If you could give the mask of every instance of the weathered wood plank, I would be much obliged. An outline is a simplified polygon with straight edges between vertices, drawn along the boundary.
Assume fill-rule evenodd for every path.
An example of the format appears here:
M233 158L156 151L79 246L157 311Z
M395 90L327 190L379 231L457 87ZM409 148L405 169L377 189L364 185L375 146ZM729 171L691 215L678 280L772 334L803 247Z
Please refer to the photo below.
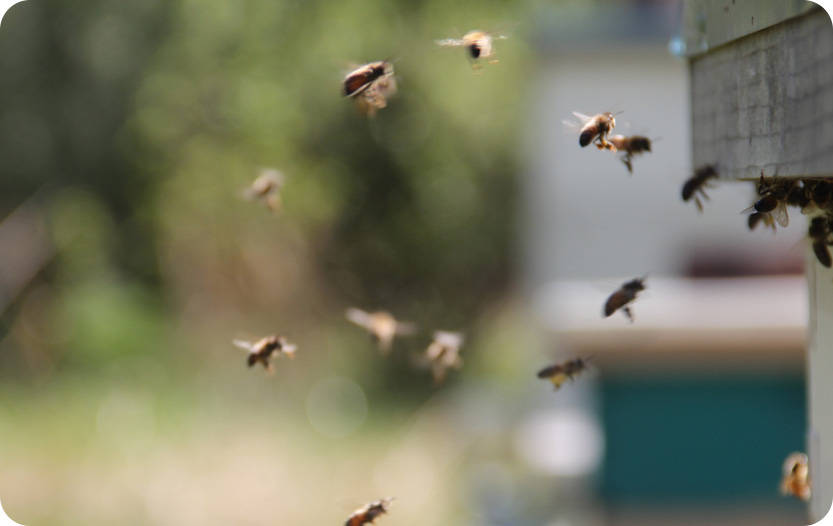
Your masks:
M710 163L716 164L723 179L755 178L764 170L765 175L794 176L833 176L833 28L827 14L818 7L809 13L737 40L690 60L691 75L693 158L695 166Z

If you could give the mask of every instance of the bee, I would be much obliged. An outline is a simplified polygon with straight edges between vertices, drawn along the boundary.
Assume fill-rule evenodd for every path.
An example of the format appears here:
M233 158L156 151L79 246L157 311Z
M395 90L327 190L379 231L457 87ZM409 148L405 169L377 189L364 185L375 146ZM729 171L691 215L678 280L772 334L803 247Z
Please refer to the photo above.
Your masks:
M572 381L574 376L587 369L589 358L575 358L575 359L543 368L537 373L537 377L541 379L548 379L553 383L555 391L559 389L568 379Z
M809 471L808 458L806 454L797 452L789 455L785 460L783 466L783 476L780 487L782 495L791 495L804 501L809 501L812 493L811 488L811 481L809 477Z
M493 64L499 61L494 57L495 53L493 43L495 39L503 39L508 38L502 35L495 35L479 30L472 30L467 33L460 39L444 39L436 41L437 45L444 47L466 47L472 62L472 67L476 69L480 67L479 59L484 59Z
M581 123L579 142L580 146L584 147L594 141L598 149L607 149L615 152L617 150L616 146L607 140L608 134L614 129L616 124L614 114L610 112L601 113L591 117L574 111L573 115L579 119Z
M812 202L811 196L808 193L808 187L799 181L788 191L786 198L786 205L793 206L800 208L804 214Z
M254 200L255 199L262 200L270 211L275 212L280 208L281 202L280 192L284 184L285 178L282 172L278 170L269 168L265 168L260 171L258 176L246 190L245 195L248 199Z
M388 508L393 499L394 498L388 498L375 501L356 510L350 515L345 523L345 526L360 526L373 523L379 516L388 512Z
M621 159L630 173L632 173L632 160L633 156L645 152L651 152L651 140L647 137L635 135L633 136L614 135L609 138L609 142L613 145L615 149L624 153Z
M646 278L636 278L623 284L619 289L609 296L605 303L603 311L604 317L609 317L616 311L621 309L631 323L633 323L634 318L631 310L628 304L636 299L639 292L645 289L644 282Z
M387 99L397 91L392 63L385 61L378 61L366 64L355 69L347 74L343 82L343 93L345 97L352 98L356 101L357 106L361 112L370 116L374 116L377 110L385 108L387 104Z
M830 269L832 262L830 253L828 247L830 243L831 232L830 227L830 221L827 217L817 216L812 219L808 231L808 236L812 241L813 250L820 264Z
M234 345L249 352L247 363L250 368L260 362L266 371L270 373L274 372L271 360L275 355L284 354L290 358L294 358L296 346L288 342L284 337L272 335L263 338L255 342L250 342L242 340L233 340Z
M758 212L754 212L748 216L747 224L750 230L754 230L761 221L763 221L764 225L775 230L775 222L771 214L766 214Z
M780 226L787 227L789 223L789 218L786 206L788 195L792 192L796 185L796 180L773 178L766 179L762 173L759 181L757 184L757 191L760 198L753 206L757 213L766 214L770 214Z
M346 318L351 322L367 330L372 336L383 353L386 354L390 351L394 337L398 335L409 335L415 333L416 327L413 323L409 322L398 321L393 315L385 311L380 311L369 313L357 308L349 308L346 312Z
M702 212L703 206L700 197L709 200L708 195L705 193L704 188L710 188L709 181L714 178L718 177L718 173L713 165L705 165L695 170L695 174L685 182L682 188L681 194L683 201L687 202L693 197L699 211Z
M433 378L436 384L441 383L445 378L447 370L450 368L461 369L463 362L459 355L459 352L464 340L464 336L461 332L439 331L435 331L433 340L426 349L425 354L431 365Z

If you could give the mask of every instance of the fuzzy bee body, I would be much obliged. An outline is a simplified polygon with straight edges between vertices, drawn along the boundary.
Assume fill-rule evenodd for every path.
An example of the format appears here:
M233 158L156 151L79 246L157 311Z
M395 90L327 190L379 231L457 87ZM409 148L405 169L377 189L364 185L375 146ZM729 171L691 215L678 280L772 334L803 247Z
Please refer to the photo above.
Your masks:
M373 116L377 110L385 108L387 104L387 99L396 92L396 83L392 64L386 61L378 61L363 65L347 74L342 84L343 96L355 99L357 106L362 113Z
M809 475L809 464L807 455L803 453L791 453L785 460L783 467L783 476L780 487L782 495L790 495L805 501L809 501L812 494L812 490L811 481Z
M414 333L416 329L414 323L399 321L393 315L385 311L380 311L369 313L357 308L348 308L345 314L347 319L351 322L363 328L369 332L383 353L387 354L391 349L395 336L400 335L409 335Z
M434 339L425 351L425 356L431 365L432 373L435 383L439 384L444 380L448 369L452 368L459 369L463 366L463 360L459 357L459 352L464 340L463 334L459 332L441 331L434 332Z
M562 385L568 380L572 380L578 374L585 370L588 366L588 359L577 358L565 362L549 366L542 369L537 373L537 377L541 379L547 379L552 382L555 390L559 390Z
M607 149L613 151L618 151L615 145L607 140L607 136L615 127L615 118L612 112L606 112L590 117L577 112L572 113L584 122L580 129L579 144L581 147L585 147L594 141L598 149Z
M621 159L630 174L633 170L632 163L633 156L646 152L651 152L651 140L647 137L637 135L633 136L613 135L608 140L614 147L616 151L625 152Z
M828 247L831 243L831 237L830 222L828 218L821 216L817 216L812 219L808 231L808 236L811 240L814 253L819 263L828 268L830 268L833 263Z
M273 372L273 367L271 361L276 355L284 354L291 358L294 358L296 346L288 342L285 337L272 335L263 338L255 342L251 342L240 340L234 340L233 344L238 347L245 350L249 353L247 357L247 364L250 368L259 362L269 372Z
M363 507L358 509L352 513L345 523L345 526L362 526L366 524L374 523L375 519L382 515L387 513L387 509L392 499L383 499L381 500L375 501Z
M472 66L475 68L479 67L479 59L485 59L492 63L499 62L494 57L495 53L494 48L494 40L500 38L507 38L501 35L496 36L484 31L478 30L473 30L466 33L461 39L444 39L436 41L437 45L445 47L465 47L472 62Z
M709 187L708 182L719 175L713 165L705 165L695 170L694 175L686 180L682 188L681 195L683 201L687 202L693 198L699 211L703 211L703 204L699 198L708 199L708 195L706 194L704 189Z
M633 322L633 314L628 304L635 300L639 292L645 289L644 282L644 278L637 278L625 283L617 290L609 296L605 303L603 310L604 317L609 317L615 312L621 309L631 323Z

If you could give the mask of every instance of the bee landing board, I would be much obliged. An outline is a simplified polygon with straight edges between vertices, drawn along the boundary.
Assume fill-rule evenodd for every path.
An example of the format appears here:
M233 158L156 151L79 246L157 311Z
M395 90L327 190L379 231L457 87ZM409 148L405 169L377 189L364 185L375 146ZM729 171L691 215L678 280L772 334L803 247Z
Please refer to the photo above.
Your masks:
M805 13L715 47L691 58L690 69L693 151L693 165L715 164L722 179L756 179L763 169L766 176L833 176L833 27L824 9L814 7ZM705 26L721 18L722 8L699 22ZM755 2L762 6L775 2ZM706 2L713 5L726 2Z

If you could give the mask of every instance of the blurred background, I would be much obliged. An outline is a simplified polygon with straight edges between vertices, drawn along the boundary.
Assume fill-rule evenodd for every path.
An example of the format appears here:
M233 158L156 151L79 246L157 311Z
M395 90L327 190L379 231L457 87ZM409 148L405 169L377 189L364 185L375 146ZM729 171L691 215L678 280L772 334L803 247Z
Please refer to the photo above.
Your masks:
M9 515L22 524L342 524L352 510L379 497L397 497L381 525L531 525L804 524L804 506L778 496L781 462L792 451L805 449L804 353L807 303L803 273L803 217L780 232L748 231L741 211L752 202L752 185L725 184L711 190L704 214L678 197L682 182L691 174L687 62L675 55L681 8L678 2L341 1L104 0L80 3L28 0L6 13L0 30L0 497ZM635 159L631 176L615 154L577 146L577 133L562 123L574 112L619 111L617 131L654 138L653 152ZM400 91L374 119L364 118L340 94L340 82L353 63L393 60ZM343 318L349 306L389 311L421 327L383 358L367 334ZM435 329L464 331L464 367L436 386L419 359ZM278 359L274 376L245 366L245 353L230 345L233 338L254 339L280 333L300 346L295 360ZM438 48L433 40L460 36L474 27L509 36L495 43L499 62L473 72L463 49ZM634 307L637 323L599 317L602 303L624 280L648 274L648 288ZM592 356L592 370L557 392L534 376L539 367L577 356ZM277 214L243 193L264 167L280 169L286 177Z

